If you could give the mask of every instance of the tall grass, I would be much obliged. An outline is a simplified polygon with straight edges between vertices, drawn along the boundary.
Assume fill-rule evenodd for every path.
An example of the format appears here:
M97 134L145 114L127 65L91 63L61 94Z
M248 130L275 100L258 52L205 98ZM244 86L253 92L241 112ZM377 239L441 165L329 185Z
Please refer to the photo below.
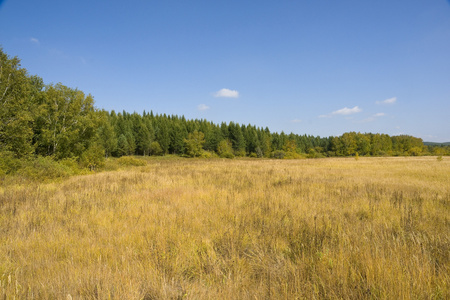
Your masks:
M361 158L348 159L286 160L149 160L147 165L126 170L71 177L60 182L4 185L0 188L0 298L42 299L304 299L450 299L450 161L433 158Z

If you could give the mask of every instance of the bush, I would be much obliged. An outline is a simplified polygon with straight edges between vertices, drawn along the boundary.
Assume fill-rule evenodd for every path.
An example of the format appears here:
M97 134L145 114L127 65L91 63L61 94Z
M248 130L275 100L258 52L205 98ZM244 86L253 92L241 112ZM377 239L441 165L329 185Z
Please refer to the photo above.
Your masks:
M71 174L76 174L80 173L80 169L79 166L80 166L76 158L66 158L59 161L60 164L68 168L69 171L70 169Z
M309 148L307 157L310 158L323 158L325 157L322 153L318 152L314 149L310 149Z
M285 157L286 153L285 151L280 150L276 150L271 153L271 158L279 159L283 159Z
M99 144L95 144L91 146L85 151L84 151L80 159L80 163L83 167L87 168L92 171L102 167L105 165L105 151L102 146L98 145Z
M222 153L220 156L221 158L225 158L232 159L235 157L233 153L229 152L224 152L226 153Z
M218 155L214 152L206 151L202 151L202 153L200 155L201 158L211 158L218 157Z
M255 155L256 154L258 158L260 158L264 157L264 154L262 150L258 145L255 150L256 151Z
M221 158L234 158L233 150L232 149L232 145L230 141L228 140L222 140L219 144L217 150L218 153Z
M60 162L56 161L51 157L45 157L39 156L34 159L24 162L22 167L17 173L22 176L34 179L52 179L66 177L73 174L74 172L72 168Z
M145 160L139 159L135 157L131 156L123 156L118 159L117 158L117 163L121 165L122 166L143 166L147 165L147 162Z
M286 152L284 157L282 158L287 159L302 159L306 157L301 154L296 152Z
M1 152L0 153L0 175L14 174L15 172L21 168L22 164L21 160L15 157L13 152L7 151L3 151Z
M151 143L149 149L149 153L150 155L154 155L158 156L163 154L163 150L159 143L155 141Z
M235 152L235 156L238 157L245 157L246 155L246 154L245 150L241 149L242 150L236 150Z

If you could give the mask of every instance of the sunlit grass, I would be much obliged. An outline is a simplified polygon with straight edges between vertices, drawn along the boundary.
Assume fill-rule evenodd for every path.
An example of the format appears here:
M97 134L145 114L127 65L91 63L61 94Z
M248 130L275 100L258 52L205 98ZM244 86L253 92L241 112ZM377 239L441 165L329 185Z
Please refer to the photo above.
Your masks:
M147 165L128 169L74 177L54 182L3 185L0 191L0 295L7 298L104 299L267 299L348 299L448 299L450 295L450 161L428 157L416 158L363 158L358 159L276 160L225 160L169 159L149 160Z

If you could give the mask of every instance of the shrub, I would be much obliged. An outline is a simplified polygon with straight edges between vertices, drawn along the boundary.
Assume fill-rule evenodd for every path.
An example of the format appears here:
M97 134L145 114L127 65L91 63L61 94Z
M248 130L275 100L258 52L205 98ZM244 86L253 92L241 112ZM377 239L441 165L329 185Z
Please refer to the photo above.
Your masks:
M3 151L1 152L0 153L0 175L12 174L14 173L21 168L22 164L21 160L15 157L13 152L7 151Z
M91 146L81 155L80 162L83 167L87 168L92 171L93 170L103 167L105 164L105 151L102 146L98 145L99 144L95 144Z
M312 148L308 150L308 154L307 157L310 158L323 158L325 157L322 153L318 152L314 149L312 149Z
M246 155L246 154L245 150L241 149L242 150L236 150L235 152L235 156L240 157L245 157Z
M59 161L60 164L68 168L69 171L70 169L70 174L76 174L80 173L79 163L78 163L76 158L66 158Z
M22 167L17 173L25 177L36 179L43 179L41 180L59 178L68 176L74 173L71 167L59 162L48 156L46 157L39 156L34 159L24 162Z
M222 153L220 156L221 158L225 158L232 159L235 157L233 153L229 152L224 152L226 153Z
M149 149L149 153L150 155L154 155L158 156L163 154L163 150L159 143L155 141L151 143Z
M281 150L276 150L271 153L271 157L277 159L282 159L286 156L286 152Z
M118 159L117 158L117 163L122 166L143 166L147 165L147 162L145 160L139 159L135 157L131 156L123 156Z
M222 140L219 144L217 150L218 153L221 158L234 158L233 150L232 149L232 145L230 141L228 140Z
M264 154L262 150L258 145L255 150L256 152L257 157L260 158L264 157Z
M200 155L201 158L211 158L218 157L218 155L214 152L206 151L202 151L202 153Z

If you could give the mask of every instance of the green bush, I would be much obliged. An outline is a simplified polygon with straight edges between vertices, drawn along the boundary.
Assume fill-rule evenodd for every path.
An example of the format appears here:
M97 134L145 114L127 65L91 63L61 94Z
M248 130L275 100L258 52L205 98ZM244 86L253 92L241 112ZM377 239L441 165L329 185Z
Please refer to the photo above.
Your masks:
M211 158L218 157L218 156L215 152L207 151L204 150L200 155L201 158Z
M147 162L145 160L139 159L135 157L131 156L123 156L118 159L117 158L117 163L122 166L143 166L147 165Z
M219 156L222 158L224 158L233 159L235 157L233 153L227 152L223 153Z
M232 145L230 141L228 140L222 140L219 144L217 150L218 153L221 158L234 158L233 150L232 149Z
M13 152L7 151L3 151L1 152L0 153L0 175L14 174L16 172L21 168L22 164L21 160L15 157Z
M318 152L314 149L310 149L309 148L307 157L310 158L323 158L325 157L322 153Z
M52 179L66 177L74 173L72 168L60 162L56 161L51 157L45 157L39 156L33 159L23 162L22 168L16 173L27 178L36 179L41 179L43 180L48 179Z
M158 142L155 141L150 144L149 153L151 155L157 155L155 156L163 155L164 152L162 148Z
M105 151L102 146L98 145L99 144L95 144L91 146L85 151L84 151L80 159L80 164L85 168L87 168L92 171L102 167L105 165Z
M285 157L286 153L285 151L281 150L276 150L271 153L271 158L279 159L283 159Z

